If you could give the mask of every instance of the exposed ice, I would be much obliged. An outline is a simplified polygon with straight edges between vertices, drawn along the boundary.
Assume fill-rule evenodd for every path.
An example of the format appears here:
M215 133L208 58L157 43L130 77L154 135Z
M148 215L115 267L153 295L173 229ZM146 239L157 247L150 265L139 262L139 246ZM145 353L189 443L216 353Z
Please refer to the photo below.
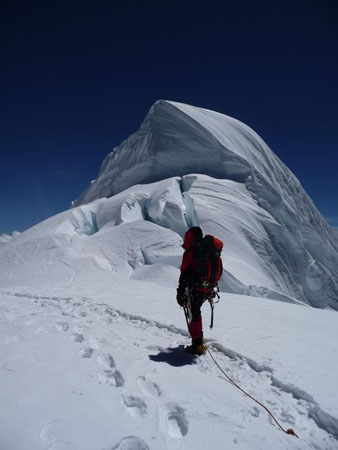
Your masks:
M230 241L232 265L227 267L229 273L244 284L253 284L244 262L251 257L244 252L255 253L257 261L253 269L259 272L260 285L319 307L327 306L338 309L338 244L333 232L319 212L296 178L253 130L236 119L208 110L174 102L160 100L153 105L139 130L107 156L96 179L74 204L80 205L102 197L111 197L138 183L151 183L173 177L180 177L181 195L172 188L172 201L167 194L165 202L157 195L144 194L140 186L137 195L130 195L121 211L122 220L149 220L182 234L186 227L200 223L208 233L217 232L219 236L225 238L225 252ZM195 173L206 175L214 179L208 181L199 175L190 176ZM237 220L241 222L238 226L233 223ZM224 205L227 200L232 206Z

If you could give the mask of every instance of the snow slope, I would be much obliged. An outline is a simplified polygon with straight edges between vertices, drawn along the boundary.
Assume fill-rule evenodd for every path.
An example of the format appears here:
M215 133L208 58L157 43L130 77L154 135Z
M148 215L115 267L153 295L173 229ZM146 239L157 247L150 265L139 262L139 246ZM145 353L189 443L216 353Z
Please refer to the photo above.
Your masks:
M286 296L278 297L285 302L270 301L278 294L271 289L258 287L263 281L260 260L255 252L250 252L250 241L243 242L239 234L242 227L249 226L256 235L264 232L257 224L273 219L254 202L245 189L240 190L235 182L194 175L131 188L109 199L100 199L50 218L4 244L0 250L0 405L0 448L6 450L96 450L218 449L223 447L237 449L336 449L338 440L338 413L335 393L338 370L337 355L337 313L312 308ZM201 214L203 202L209 202L209 215L202 220L214 232L215 216L223 210L212 205L221 198L228 216L235 202L237 219L229 223L233 238L251 266L242 267L237 259L237 271L256 281L256 288L246 286L227 271L222 282L223 290L265 294L266 299L223 293L217 306L214 331L208 331L208 307L204 307L205 336L211 338L210 349L231 378L269 407L285 428L294 428L301 440L282 434L264 411L225 381L208 355L196 360L183 354L181 346L189 342L182 310L176 305L175 296L182 250L180 234L194 214ZM182 195L181 185L191 186L189 192L196 200L195 208ZM231 247L227 246L225 267L233 265ZM211 186L214 198L210 199Z
M293 296L292 284L287 273L277 271L269 261L268 251L274 251L264 227L270 223L274 223L274 219L254 201L243 185L229 180L216 180L204 175L191 175L180 178L176 177L147 185L137 185L108 199L100 199L50 218L7 243L0 253L0 259L3 269L0 273L1 286L25 286L27 282L51 286L74 285L81 286L88 281L84 268L91 270L91 283L99 283L103 280L110 280L113 274L121 280L136 279L155 282L176 289L182 253L182 237L188 226L199 223L206 232L216 235L224 241L225 247L223 259L225 271L220 284L221 291L264 297L291 302L298 302ZM257 255L256 243L260 239L262 251ZM263 253L265 245L267 252Z
M338 237L338 228L336 227L331 227L331 229L333 232L333 233L336 237L337 239Z
M264 149L251 156L252 148L230 134L228 146L234 142L239 149L226 150L228 176L201 173L188 167L195 159L187 156L186 174L173 175L150 183L127 186L133 176L135 182L146 182L137 178L145 149L132 153L124 143L115 175L116 186L128 188L108 198L98 189L92 200L48 219L23 233L4 239L0 250L0 450L178 450L183 449L290 450L317 449L334 450L338 448L338 413L336 391L338 369L337 346L337 312L312 308L307 303L336 308L335 279L336 244L319 214L302 190L288 197L294 178L269 150ZM224 273L221 285L221 301L216 307L215 328L208 331L208 307L203 308L204 328L210 350L232 379L270 408L284 428L294 428L300 439L283 434L271 420L265 411L224 380L209 355L196 359L181 351L189 341L184 317L175 300L182 250L182 237L187 227L197 224L224 241ZM202 146L197 161L201 162L204 145L221 140L219 125L225 116L190 107L160 101L153 109L160 108L152 119L168 126L165 138L158 131L150 138L165 143L168 138L193 150L197 134ZM289 187L280 184L281 201L274 204L275 182L268 170L279 176L278 163L290 179ZM174 146L166 166L175 168L179 159ZM244 174L248 160L251 174L236 178L234 174ZM133 159L135 173L130 174L127 161ZM162 159L153 155L150 159L160 167ZM240 135L246 127L234 120ZM174 126L183 133L175 140ZM286 208L298 207L297 216ZM139 143L137 133L128 141ZM177 116L187 122L178 126ZM209 157L200 167L208 167ZM203 117L208 123L201 127Z
M254 131L239 121L215 112L174 102L160 100L153 105L139 130L106 157L97 178L73 205L81 205L102 197L110 197L138 183L149 183L175 176L181 177L190 174L206 174L215 179L232 181L232 192L238 191L237 197L243 194L257 204L271 219L260 221L255 215L249 218L254 227L264 228L264 240L260 234L255 235L248 226L241 230L239 238L245 242L249 240L251 249L262 261L262 271L258 279L266 279L266 272L272 272L264 286L273 288L284 294L309 303L314 306L338 309L338 242L331 229L317 210L297 179ZM199 195L192 195L198 190L192 189L186 197L198 202L198 213L193 217L198 223L201 215L208 216L210 207L199 200ZM228 223L236 216L215 215L218 228L229 228ZM217 182L212 186L204 186L204 199L207 189L211 189L212 199ZM221 196L218 201L214 201L214 209L225 204ZM235 256L234 268L238 258L242 267L245 259L240 254ZM227 244L231 242L231 233L223 232ZM231 213L236 209L234 198ZM245 284L247 280L243 277L239 280ZM231 273L237 278L238 270ZM190 190L183 185L184 191Z
M182 352L181 345L189 343L182 312L175 303L173 289L164 288L158 291L156 285L132 280L128 285L102 285L50 294L47 289L11 290L0 294L1 354L0 389L0 448L6 450L113 450L205 449L268 450L318 449L335 450L338 445L338 414L336 398L337 361L336 346L337 338L336 313L261 299L224 294L216 309L215 330L205 334L215 339L209 345L214 357L232 379L269 407L285 429L293 427L300 439L284 434L273 424L265 411L222 378L221 374L209 356L194 358ZM204 307L204 318L207 323L208 309Z

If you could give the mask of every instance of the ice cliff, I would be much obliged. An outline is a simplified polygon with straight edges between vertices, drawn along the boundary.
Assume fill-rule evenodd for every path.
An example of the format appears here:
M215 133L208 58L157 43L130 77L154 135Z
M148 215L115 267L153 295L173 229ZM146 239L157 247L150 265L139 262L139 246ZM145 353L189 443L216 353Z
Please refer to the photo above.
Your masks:
M225 258L228 263L229 276L235 276L237 287L243 284L246 290L254 294L257 289L252 282L252 272L249 261L254 258L256 262L253 270L260 282L259 294L264 291L264 286L319 307L328 306L338 310L338 247L337 240L332 231L296 178L253 130L236 119L208 110L174 102L160 100L153 105L138 131L132 135L107 156L96 179L82 195L74 202L73 206L83 205L101 197L111 197L136 184L152 183L172 177L181 177L180 187L183 201L176 207L182 211L181 228L167 220L164 225L182 234L184 227L198 223L208 232L215 232L225 241ZM208 181L199 174L211 177Z

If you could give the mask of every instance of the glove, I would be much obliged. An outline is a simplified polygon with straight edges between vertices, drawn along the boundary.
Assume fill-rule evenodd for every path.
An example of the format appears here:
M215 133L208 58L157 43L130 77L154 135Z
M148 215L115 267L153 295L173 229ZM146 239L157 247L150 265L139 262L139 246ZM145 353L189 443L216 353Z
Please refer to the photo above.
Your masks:
M187 303L187 299L185 293L181 291L183 290L177 289L177 294L176 298L177 302L180 306L185 306Z

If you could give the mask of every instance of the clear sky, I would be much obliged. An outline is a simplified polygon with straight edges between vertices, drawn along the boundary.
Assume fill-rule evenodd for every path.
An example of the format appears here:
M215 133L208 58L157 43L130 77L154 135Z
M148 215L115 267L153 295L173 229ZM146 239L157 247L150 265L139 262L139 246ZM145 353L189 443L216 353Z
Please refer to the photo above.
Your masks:
M72 200L80 194L96 176L105 155L138 128L151 105L159 98L173 100L212 109L237 118L252 127L295 174L320 211L338 227L338 12L337 1L321 0L265 1L127 1L61 1L5 1L0 5L0 153L0 233L24 230L45 218L68 208Z

